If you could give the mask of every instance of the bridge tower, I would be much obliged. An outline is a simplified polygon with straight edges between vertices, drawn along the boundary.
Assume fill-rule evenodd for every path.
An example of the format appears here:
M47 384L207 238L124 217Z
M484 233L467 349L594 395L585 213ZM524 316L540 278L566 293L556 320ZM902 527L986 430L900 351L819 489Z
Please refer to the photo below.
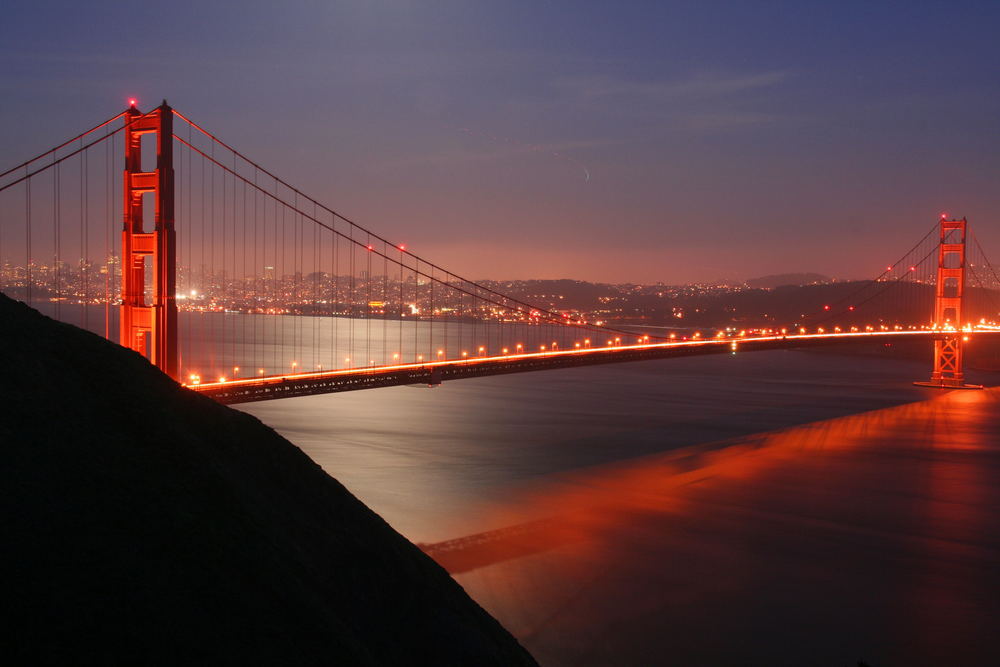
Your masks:
M977 385L964 384L963 358L963 344L969 335L964 331L963 306L965 291L966 245L967 220L941 218L940 225L940 237L934 313L934 324L943 330L934 342L934 364L930 379L926 382L915 382L916 385L940 388L982 389Z
M173 112L164 99L162 106L147 114L142 114L133 104L125 114L124 222L122 245L122 302L120 310L120 344L148 357L151 362L176 380L178 363L177 346L176 269L176 246L174 222ZM143 135L155 135L156 149L155 169L148 172L142 168L142 139ZM152 293L150 303L146 299L146 259L151 258ZM150 204L153 208L153 230L146 231L145 216Z

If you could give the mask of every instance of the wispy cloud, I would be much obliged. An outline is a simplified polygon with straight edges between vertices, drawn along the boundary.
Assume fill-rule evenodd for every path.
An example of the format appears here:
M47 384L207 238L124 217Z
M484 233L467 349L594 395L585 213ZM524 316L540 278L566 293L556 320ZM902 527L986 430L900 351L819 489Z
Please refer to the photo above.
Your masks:
M425 166L447 166L505 160L535 155L565 160L585 170L583 163L570 155L571 151L602 147L622 143L618 140L583 140L533 144L473 132L464 128L459 130L470 137L468 147L436 153L401 157L385 161L381 166L393 168L408 168L420 165Z
M582 97L593 99L607 97L640 97L663 101L668 99L689 98L706 98L726 96L775 86L788 79L788 73L783 71L763 72L737 75L699 74L683 79L664 81L641 81L627 80L603 76L566 79L556 84L569 92L574 93Z

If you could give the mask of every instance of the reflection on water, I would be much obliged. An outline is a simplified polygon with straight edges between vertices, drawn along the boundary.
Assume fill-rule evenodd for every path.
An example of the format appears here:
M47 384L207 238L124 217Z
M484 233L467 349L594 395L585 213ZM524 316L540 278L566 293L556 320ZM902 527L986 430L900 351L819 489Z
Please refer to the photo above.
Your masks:
M572 536L544 552L510 561L501 557L529 534L498 541L501 558L457 577L467 590L521 639L544 665L656 664L849 665L862 658L875 665L1000 665L995 629L1000 610L1000 390L957 392L929 401L816 423L762 436L737 439L718 451L699 447L542 480L497 511L510 525L543 514Z
M542 476L871 409L918 400L930 392L910 386L909 379L927 375L925 364L887 360L877 362L821 353L793 352L758 352L729 356L692 358L602 366L463 380L436 388L402 387L273 401L240 406L281 432L413 541L433 542L501 527L482 514L492 502L504 502L518 485Z
M764 352L743 355L669 360L469 380L432 390L405 387L250 404L242 408L277 428L412 540L421 542L455 573L460 583L547 665L761 664L775 665L932 664L1000 664L991 626L1000 615L1000 467L998 391L937 393L906 384L927 374L924 364L801 352Z

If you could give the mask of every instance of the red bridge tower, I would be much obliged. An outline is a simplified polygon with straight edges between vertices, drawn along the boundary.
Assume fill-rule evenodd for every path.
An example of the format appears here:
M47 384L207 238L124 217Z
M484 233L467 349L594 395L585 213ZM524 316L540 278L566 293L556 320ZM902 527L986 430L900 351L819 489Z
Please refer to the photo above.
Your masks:
M963 317L963 303L965 292L966 246L967 222L966 218L949 220L942 217L940 224L939 260L938 265L935 297L934 324L943 330L934 343L934 367L929 381L913 383L922 387L981 389L980 385L968 385L964 383L963 361L963 342L968 338Z
M124 224L122 243L122 302L120 312L120 344L148 357L152 363L173 378L177 379L177 312L175 299L176 283L176 245L174 225L173 110L164 101L162 105L148 114L141 114L133 103L125 117ZM142 163L142 137L149 134L156 136L156 162L154 171L144 171ZM146 231L144 221L145 195L151 195L155 212L153 231ZM146 257L152 257L152 291L150 304L146 300Z

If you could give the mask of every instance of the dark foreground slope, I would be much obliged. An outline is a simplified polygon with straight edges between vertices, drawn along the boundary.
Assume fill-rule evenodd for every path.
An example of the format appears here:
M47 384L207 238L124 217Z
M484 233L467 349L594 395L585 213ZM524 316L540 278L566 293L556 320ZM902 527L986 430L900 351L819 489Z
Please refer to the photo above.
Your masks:
M436 664L504 665L535 664L529 655L439 567L374 514L296 448L259 421L180 388L137 355L73 327L50 320L0 294L0 517L6 564L2 571L2 654L8 664L40 663L165 664Z

